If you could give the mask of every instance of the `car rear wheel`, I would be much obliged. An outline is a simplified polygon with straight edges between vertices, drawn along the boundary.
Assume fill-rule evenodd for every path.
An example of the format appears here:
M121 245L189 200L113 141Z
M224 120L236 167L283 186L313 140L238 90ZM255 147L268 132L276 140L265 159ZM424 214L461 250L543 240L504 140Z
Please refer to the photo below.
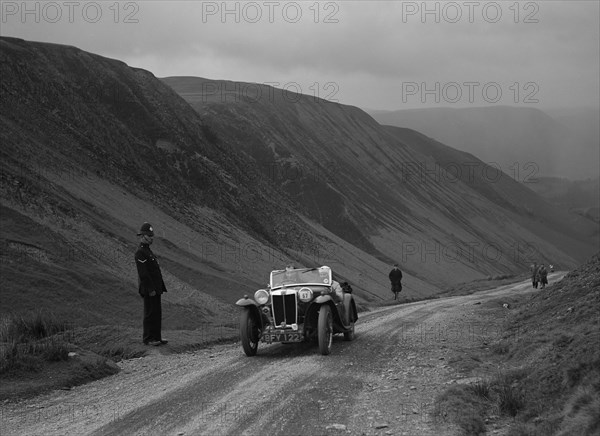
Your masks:
M322 355L326 355L330 354L332 345L333 335L333 320L331 312L331 308L327 304L323 304L320 308L319 312L318 325L318 343L320 352Z
M243 350L248 357L256 355L259 341L259 329L254 316L248 309L244 309L241 315L240 324L240 336Z
M346 341L350 341L354 340L355 336L355 325L353 321L351 324L351 327L349 331L344 332L344 340Z

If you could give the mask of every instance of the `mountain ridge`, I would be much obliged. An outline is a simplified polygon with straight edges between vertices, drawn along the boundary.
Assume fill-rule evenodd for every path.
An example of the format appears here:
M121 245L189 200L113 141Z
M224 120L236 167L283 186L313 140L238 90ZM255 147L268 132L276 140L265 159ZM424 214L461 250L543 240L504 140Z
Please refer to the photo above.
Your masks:
M360 305L382 302L390 296L387 274L391 263L399 260L405 273L405 296L412 299L432 296L450 284L494 275L521 273L530 258L552 258L567 268L589 251L579 237L589 229L584 222L577 231L567 231L565 247L556 246L512 219L503 208L462 182L432 184L406 171L412 163L425 163L434 169L439 156L429 157L405 142L412 139L390 133L360 109L302 95L253 86L231 101L219 102L220 96L206 95L200 107L186 100L149 72L71 47L35 43L0 37L0 137L2 141L0 197L9 220L1 227L3 311L36 306L51 307L82 323L106 321L137 325L134 314L140 304L133 261L137 231L142 222L151 221L157 232L155 244L169 290L165 297L165 327L192 328L202 322L235 324L235 299L264 286L269 271L289 263L332 266L339 278L351 282ZM477 259L449 257L447 249L467 247L479 243ZM538 244L526 257L512 258L510 244L522 241ZM273 91L273 101L256 101L249 89ZM503 255L501 259L486 256L481 247L497 248ZM66 269L73 272L56 281L56 273ZM533 228L536 216L520 218ZM501 230L487 233L491 225Z
M576 179L598 176L598 169L595 163L600 159L598 148L598 111L575 110L546 112L536 107L508 106L492 106L460 108L449 107L408 109L392 111L368 111L372 116L383 125L411 128L457 149L475 154L485 162L498 164L504 172L514 174L519 178L542 176L558 176Z
M418 232L416 209L423 210L423 204L434 210L442 202L441 194L461 202L447 187L439 183L426 193L421 188L426 179L421 179L408 171L412 164L426 164L430 169L437 168L435 159L424 156L417 148L408 146L404 139L391 137L374 119L359 109L351 106L337 105L308 96L295 96L294 101L295 121L285 123L279 109L284 99L277 90L257 92L251 95L241 93L242 86L228 88L226 102L218 90L223 82L191 77L161 79L180 93L215 128L227 135L227 140L259 159L269 152L269 148L280 149L280 156L269 155L272 162L274 158L280 167L288 170L294 166L288 164L290 160L297 163L300 168L310 168L315 174L321 162L336 162L340 172L335 179L329 179L318 188L325 189L335 183L335 192L348 192L358 185L351 198L347 198L344 204L345 210L350 211L356 227L368 232L377 227L400 221L402 225L409 226ZM403 189L402 201L387 189L381 189L373 184L373 180L383 181ZM336 111L344 119L336 118L345 131L340 133L328 121ZM231 106L237 106L235 112L244 114L244 120L233 121ZM376 174L372 181L362 173L351 172L368 166L369 174ZM520 186L515 182L510 187L533 198L531 191L520 191ZM225 126L235 124L234 130L243 131L243 135L228 132ZM296 194L291 183L281 185L292 195ZM268 146L261 143L263 135L276 142ZM377 219L360 220L366 215L371 217L376 213L380 214ZM262 129L261 120L268 116L269 124ZM442 178L444 168L438 168L435 177ZM390 258L400 258L397 250L386 256ZM313 132L328 132L322 138ZM372 198L363 195L367 187ZM485 165L473 157L481 168ZM260 97L265 95L274 96L268 99ZM562 219L573 219L563 214ZM396 167L387 164L395 161ZM299 184L305 180L293 180ZM547 211L553 209L546 204ZM445 207L439 214L447 212ZM302 204L303 198L297 198ZM563 226L562 230L570 231Z

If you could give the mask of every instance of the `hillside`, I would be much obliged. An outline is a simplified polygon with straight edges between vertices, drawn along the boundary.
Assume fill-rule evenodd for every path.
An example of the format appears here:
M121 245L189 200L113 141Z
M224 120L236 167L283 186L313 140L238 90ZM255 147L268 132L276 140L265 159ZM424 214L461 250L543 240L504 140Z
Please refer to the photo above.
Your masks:
M387 272L392 262L399 261L405 273L405 297L416 298L434 295L452 284L497 275L521 273L531 260L549 260L567 269L594 248L593 230L585 221L560 226L561 212L552 208L527 212L511 198L535 199L521 187L506 184L502 199L462 181L443 181L449 174L441 169L434 184L409 171L416 162L436 169L438 156L429 156L405 138L392 134L359 109L291 93L257 101L248 90L227 101L212 92L209 100L193 92L202 83L220 84L194 79L157 80L152 73L71 47L0 38L0 111L2 227L0 233L3 260L0 266L2 313L46 308L79 325L111 324L138 327L141 307L133 258L140 224L149 220L158 232L155 246L169 290L164 300L164 329L195 329L205 324L236 325L235 299L264 285L268 272L289 262L307 266L329 264L341 279L351 282L361 307L389 299ZM177 84L193 87L183 98L173 90ZM252 85L268 94L276 89Z
M514 372L519 374L518 392L522 395L523 411L518 417L511 435L524 434L544 435L553 434L564 436L575 434L594 435L600 432L600 350L597 345L600 338L599 322L600 318L600 258L597 254L565 276L561 281L523 302L515 314L510 317L504 343L507 348L503 366L515 368Z
M587 217L597 222L600 222L600 178L574 181L562 178L551 178L539 177L536 182L528 185L529 188L550 202L558 205L580 215Z
M103 323L138 327L141 302L137 293L137 278L133 259L140 223L150 220L158 234L153 248L159 257L169 291L165 296L165 329L194 328L207 324L236 324L234 300L263 286L270 270L292 262L302 265L328 264L336 260L344 266L336 269L340 277L353 283L358 301L380 301L387 295L386 274L389 265L364 252L297 213L292 202L232 144L219 142L203 120L186 102L147 71L128 67L122 62L87 53L73 47L28 42L11 38L0 38L1 100L0 112L2 225L0 232L2 250L1 295L3 313L45 308L82 326ZM439 289L407 274L407 281L418 294L433 294Z
M457 152L461 160L450 157L461 172L458 178L443 150L453 150L448 147L439 148L434 141L408 130L389 131L358 108L332 103L312 97L293 94L263 85L217 81L191 77L173 77L162 79L189 102L224 143L233 144L250 155L265 177L274 179L288 195L302 207L306 214L339 236L382 258L398 260L407 271L439 286L509 272L523 272L531 261L549 261L569 267L574 265L574 258L582 259L594 253L597 231L593 224L577 217L571 217L534 195L530 190L472 156ZM467 180L470 164L476 165L477 179Z
M473 154L485 162L499 165L503 172L524 183L533 182L540 176L566 177L575 180L598 177L598 162L600 158L598 143L598 132L599 126L598 111L590 110L586 111L566 110L553 112L554 117L537 108L497 106L493 107L461 108L431 108L390 111L371 111L372 116L381 124L413 129L449 146Z
M385 126L386 130L409 144L412 148L435 158L437 164L451 173L460 176L460 180L484 196L503 206L512 219L530 230L545 240L553 241L563 248L569 247L576 250L579 244L565 236L579 234L578 239L584 242L588 236L590 241L596 241L597 248L600 229L585 214L574 214L568 205L549 201L547 196L536 195L538 188L544 185L545 178L522 184L508 175L499 173L496 166L486 164L467 152L460 151L431 139L416 131L389 126ZM576 186L583 185L590 194L585 198L589 200L593 195L593 182L584 183L575 183ZM457 173L457 168L464 169ZM586 249L584 244L581 249ZM536 218L531 222L532 217Z

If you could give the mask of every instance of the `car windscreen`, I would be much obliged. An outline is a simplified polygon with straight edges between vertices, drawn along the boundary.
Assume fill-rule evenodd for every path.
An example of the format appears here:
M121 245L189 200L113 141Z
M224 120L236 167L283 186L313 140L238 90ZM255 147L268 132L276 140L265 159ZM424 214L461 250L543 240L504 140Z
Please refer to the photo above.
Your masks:
M311 269L299 269L289 270L273 271L271 274L271 287L274 288L286 285L301 284L312 284L331 285L331 270L328 268L313 268Z

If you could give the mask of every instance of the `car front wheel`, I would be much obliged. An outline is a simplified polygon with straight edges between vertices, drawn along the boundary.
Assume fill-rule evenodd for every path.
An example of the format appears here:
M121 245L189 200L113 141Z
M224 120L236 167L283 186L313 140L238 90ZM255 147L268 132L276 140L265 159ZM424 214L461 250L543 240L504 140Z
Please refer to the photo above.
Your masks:
M250 311L251 310L246 309L241 313L240 326L240 336L243 350L248 357L256 355L259 341L259 329L255 318Z
M318 325L318 343L320 352L322 355L326 355L330 354L332 345L333 335L333 320L331 312L331 308L326 304L323 304L320 308L319 312Z

